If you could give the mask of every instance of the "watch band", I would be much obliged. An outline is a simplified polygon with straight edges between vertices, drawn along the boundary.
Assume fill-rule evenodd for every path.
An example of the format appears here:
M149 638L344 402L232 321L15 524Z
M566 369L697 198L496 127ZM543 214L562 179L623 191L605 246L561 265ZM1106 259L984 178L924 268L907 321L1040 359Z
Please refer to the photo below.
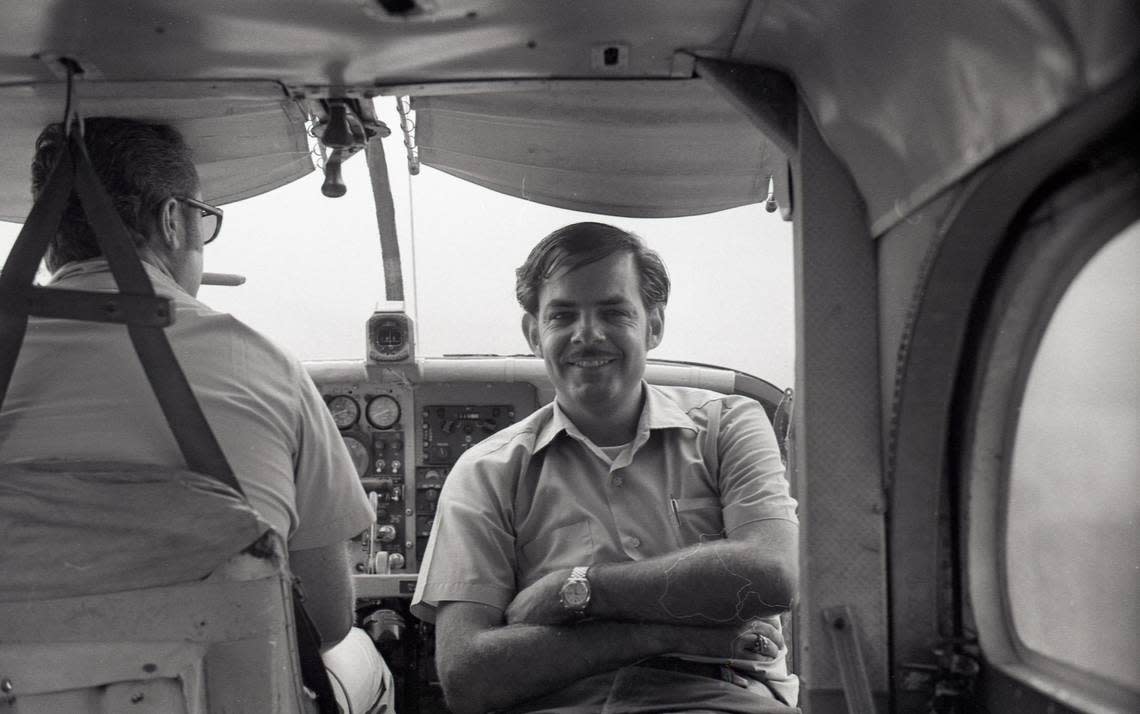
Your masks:
M579 618L584 618L591 599L590 584L587 575L590 566L575 566L571 571L559 592L559 599L563 608Z

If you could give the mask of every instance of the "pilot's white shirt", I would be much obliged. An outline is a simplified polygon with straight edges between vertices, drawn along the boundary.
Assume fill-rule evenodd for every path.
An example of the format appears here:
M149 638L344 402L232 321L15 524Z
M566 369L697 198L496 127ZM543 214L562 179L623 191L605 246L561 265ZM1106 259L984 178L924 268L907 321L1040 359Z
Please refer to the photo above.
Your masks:
M253 507L288 540L290 550L309 549L345 541L366 529L374 518L346 449L320 395L301 363L231 315L214 311L182 290L172 279L153 266L144 264L158 294L173 298L175 323L166 330L172 347L231 466ZM122 460L182 467L184 462L123 325L32 318L0 417L0 462L57 457ZM115 285L105 259L68 263L53 276L49 286L85 290L115 290Z

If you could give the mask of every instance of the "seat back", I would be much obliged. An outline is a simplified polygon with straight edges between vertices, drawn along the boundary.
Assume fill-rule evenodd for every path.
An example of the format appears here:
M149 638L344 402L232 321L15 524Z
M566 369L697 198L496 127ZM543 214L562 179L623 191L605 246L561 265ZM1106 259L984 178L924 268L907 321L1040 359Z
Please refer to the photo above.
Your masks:
M337 711L333 693L319 661L317 633L292 595L283 544L253 512L162 330L174 320L169 300L156 295L132 241L86 152L81 119L72 103L72 70L67 68L67 149L62 151L0 273L0 408L3 404L31 317L123 323L189 471L124 464L13 464L0 471L0 633L0 708L23 711L289 712L306 705L300 669L325 713ZM35 273L74 191L122 293L90 293L43 288L33 284Z
M236 493L209 477L185 470L133 464L46 461L0 465L0 632L0 712L156 712L269 714L310 711L312 703L301 685L291 588L283 540Z

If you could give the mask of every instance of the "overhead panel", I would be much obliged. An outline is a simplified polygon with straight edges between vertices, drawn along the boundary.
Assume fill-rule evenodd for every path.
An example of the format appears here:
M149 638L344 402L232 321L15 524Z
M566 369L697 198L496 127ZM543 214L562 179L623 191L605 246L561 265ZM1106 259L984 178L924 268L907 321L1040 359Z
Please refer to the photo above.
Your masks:
M765 200L769 175L785 165L785 156L702 80L629 80L605 82L583 81L553 82L541 89L414 98L416 136L422 163L508 195L557 207L600 214L631 217L667 217L703 214Z
M305 113L299 104L288 98L276 82L79 82L77 87L78 107L83 117L118 116L171 124L181 132L191 150L200 176L204 201L223 204L269 191L307 174L314 168L305 131ZM31 208L30 171L36 138L44 126L62 119L65 102L63 82L0 87L0 102L6 114L18 113L22 120L10 125L0 138L0 220L22 222Z

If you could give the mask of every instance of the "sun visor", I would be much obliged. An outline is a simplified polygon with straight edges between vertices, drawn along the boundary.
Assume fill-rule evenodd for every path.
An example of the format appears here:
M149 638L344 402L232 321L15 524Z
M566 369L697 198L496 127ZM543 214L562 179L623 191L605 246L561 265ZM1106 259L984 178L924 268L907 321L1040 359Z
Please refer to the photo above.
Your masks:
M314 169L305 129L305 114L300 104L288 98L277 82L128 82L78 83L79 107L83 116L121 116L170 124L181 132L191 149L201 179L204 201L222 205L266 192L302 177ZM8 117L20 116L20 121L8 124L0 137L0 220L22 222L31 209L30 170L36 138L44 126L62 119L65 101L62 83L0 87L0 99Z
M623 217L668 217L703 214L765 200L769 175L783 169L786 159L755 127L702 80L632 80L616 82L553 82L540 88L498 93L418 97L412 101L416 114L416 137L421 163L502 193L556 207Z

